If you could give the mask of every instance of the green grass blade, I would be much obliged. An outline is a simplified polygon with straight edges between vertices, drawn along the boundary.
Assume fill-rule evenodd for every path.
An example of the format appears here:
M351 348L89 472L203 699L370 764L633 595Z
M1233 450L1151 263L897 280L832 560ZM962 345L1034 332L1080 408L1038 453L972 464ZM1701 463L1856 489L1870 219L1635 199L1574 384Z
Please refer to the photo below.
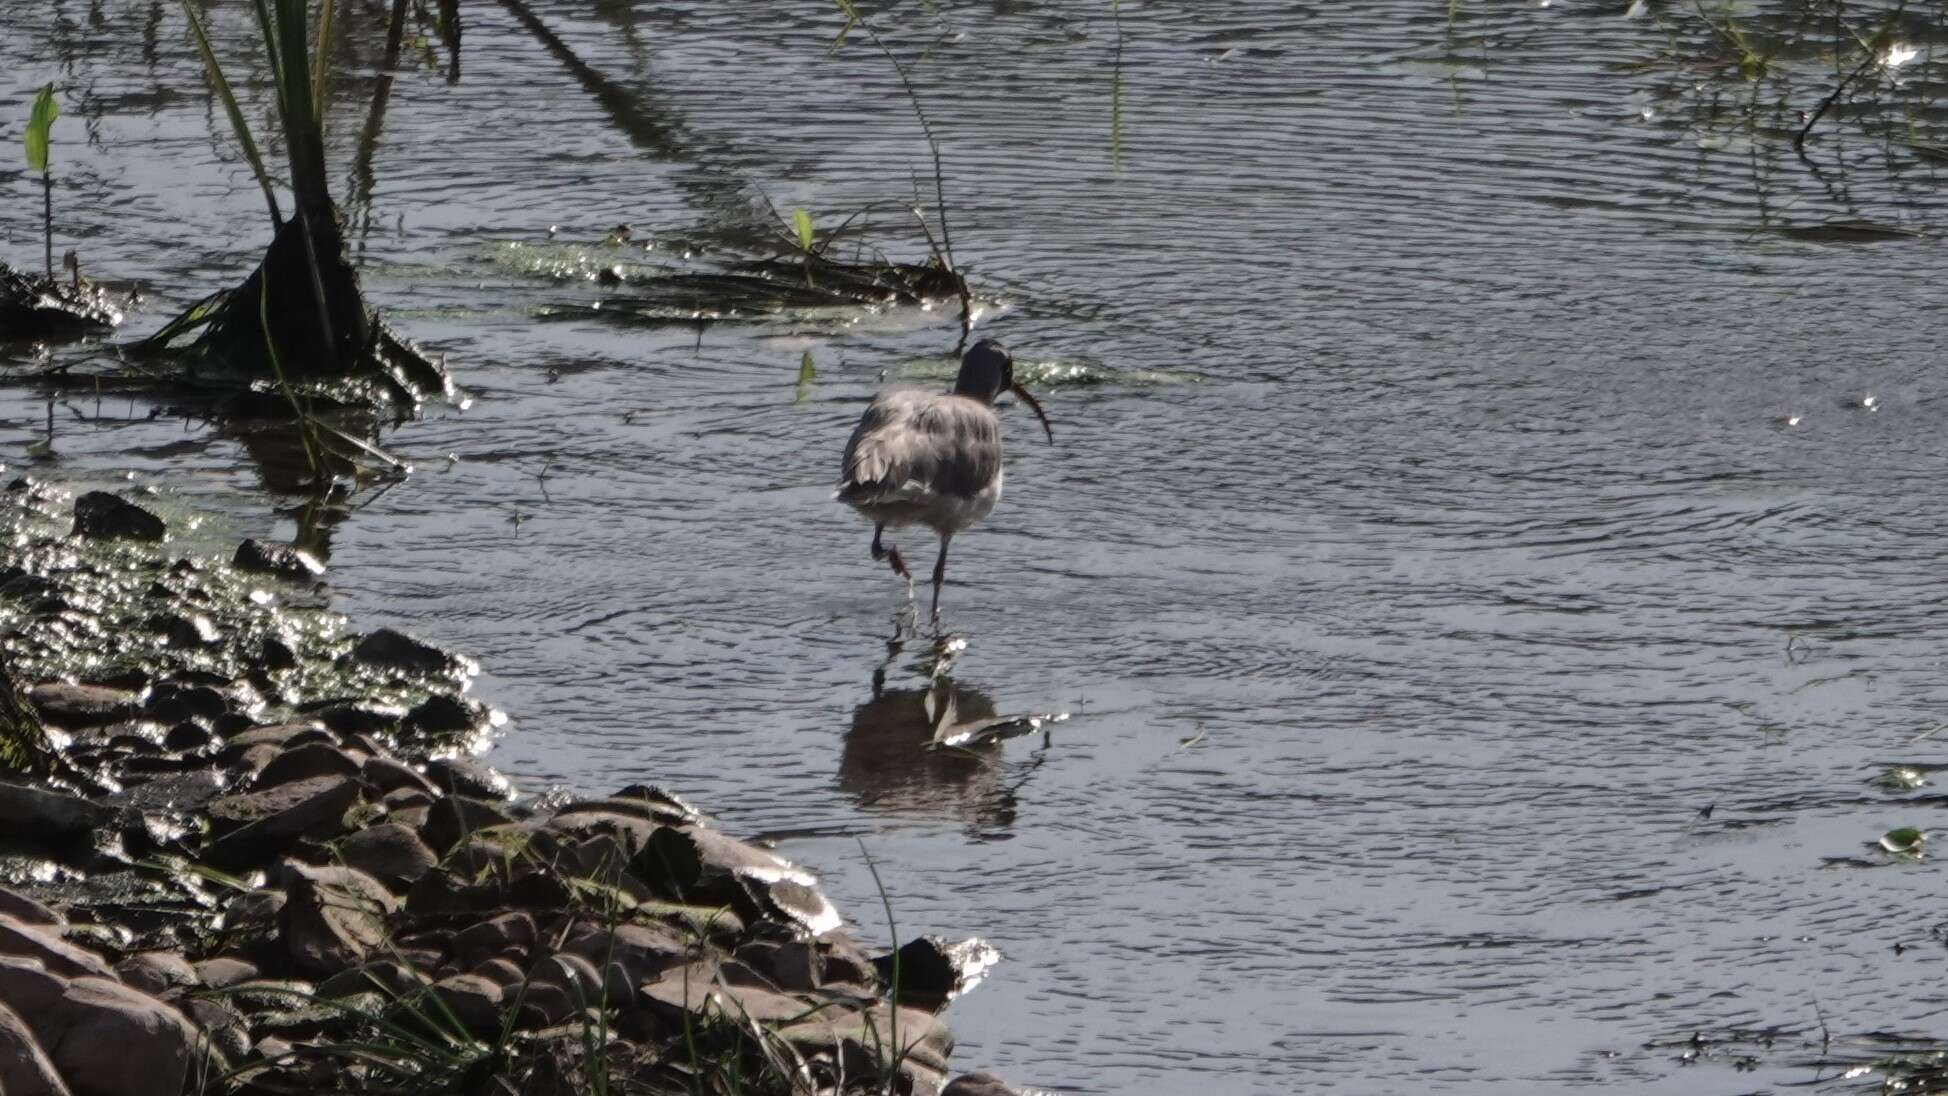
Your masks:
M244 155L263 191L275 228L281 227L283 222L270 179L244 116L216 58L204 29L191 0L180 0L188 19L197 48L214 87L236 134Z
M59 115L59 108L54 96L54 85L50 83L42 87L34 101L25 137L26 160L30 170L46 174L50 172L50 144L52 124Z
M813 249L815 240L814 221L808 212L801 208L793 211L793 224L802 250L810 253Z
M312 94L313 111L319 119L322 127L325 114L326 95L329 82L329 49L334 26L333 21L335 10L334 0L322 0L318 25L315 60L312 75L313 79Z

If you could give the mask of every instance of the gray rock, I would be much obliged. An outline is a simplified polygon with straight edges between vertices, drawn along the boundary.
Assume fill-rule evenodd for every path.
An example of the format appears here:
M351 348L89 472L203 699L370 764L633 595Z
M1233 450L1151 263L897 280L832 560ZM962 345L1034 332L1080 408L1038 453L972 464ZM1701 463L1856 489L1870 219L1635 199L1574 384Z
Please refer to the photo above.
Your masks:
M25 924L0 915L0 956L22 957L37 960L52 974L69 978L87 975L114 977L111 969L101 957L71 943L46 926Z
M512 783L504 776L491 768L465 759L448 758L434 760L427 764L426 775L434 785L450 794L466 796L484 800L506 800L514 794Z
M131 718L136 713L135 694L125 690L105 686L52 682L36 685L29 690L29 698L45 723L68 729L100 726Z
M289 864L288 900L280 916L284 941L297 969L308 974L329 975L364 962L370 953L385 942L388 916L398 910L398 901L377 879L355 869L342 867L317 867Z
M504 988L504 998L510 1000L519 995L522 1011L521 1027L530 1029L552 1026L563 1022L580 1011L580 1007L567 989L556 983L528 980L521 989Z
M622 965L632 985L651 980L666 970L682 963L691 949L689 937L670 927L659 923L644 924L626 923L609 928L595 927L572 937L562 950L584 957L597 966L613 963Z
M264 726L254 726L229 737L226 741L226 749L243 749L262 744L267 744L282 747L288 745L292 739L302 733L323 729L323 724L311 721L296 721ZM223 760L223 755L219 755L219 760Z
M457 974L436 982L431 989L453 1014L470 1031L479 1036L497 1036L503 1024L502 1006L504 995L500 985L484 976L470 974Z
M352 651L352 658L368 665L425 674L449 673L466 665L458 656L391 629L382 628L362 636Z
M357 776L361 770L361 763L334 746L315 743L285 749L259 772L254 786L261 789L295 781L327 776Z
M537 930L533 917L526 912L516 911L502 914L471 926L457 934L452 945L454 950L462 954L478 954L501 955L511 951L525 954L535 941Z
M340 840L336 844L337 853L347 865L392 885L410 884L435 866L439 860L429 846L410 828L396 822L387 822L367 827Z
M106 821L113 813L75 795L0 781L0 832L16 836L58 838L92 830Z
M198 978L203 984L215 988L226 988L257 979L261 972L257 965L240 957L227 955L214 957L195 964L194 969Z
M511 960L503 957L496 957L476 965L470 973L489 979L502 987L504 991L520 985L526 980L521 967Z
M448 734L471 730L485 725L490 718L488 708L480 702L444 693L436 693L409 711L405 717L406 728L411 732L422 734Z
M326 569L323 563L309 552L290 545L260 542L254 539L246 539L240 543L232 560L233 566L241 570L258 573L265 573L296 581L303 581L323 575Z
M36 1029L40 1022L59 1002L66 986L65 979L49 970L39 959L26 956L0 956L0 1001Z
M993 1075L983 1072L962 1074L947 1084L940 1096L1023 1096L1020 1092Z
M387 793L400 789L412 789L425 793L429 803L438 793L437 787L418 772L402 762L387 757L375 755L367 759L362 767L362 777L369 784L381 791Z
M25 1021L5 1004L0 1004L0 1092L17 1096L70 1096L70 1091Z
M128 1096L151 1093L171 1096L184 1090L200 1041L198 1029L181 1012L139 991L109 979L89 976L72 980L45 1025L31 1020L45 1050L76 1096Z
M65 918L48 907L33 899L13 891L0 888L0 917L9 917L22 924L60 926L65 924Z
M401 999L429 984L430 980L412 968L391 958L380 958L340 972L318 984L319 996L330 998L342 998L376 991L391 999Z
M563 809L545 824L548 829L578 842L592 837L605 836L618 839L631 858L644 848L661 824L641 817L596 809ZM575 804L580 808L591 808L596 804Z
M228 1003L216 998L191 996L182 1001L181 1006L190 1019L198 1025L215 1049L231 1061L241 1060L251 1049L246 1018Z
M301 837L334 838L344 830L344 814L360 798L362 786L356 779L344 776L325 776L277 785L260 792L217 800L208 806L213 831L221 835L205 852L205 858L220 868L243 867L262 862L287 849Z
M129 539L154 542L164 539L166 526L162 519L144 508L108 492L94 491L83 495L74 504L73 534L98 539Z
M163 951L151 951L135 954L116 965L116 971L125 983L153 995L160 995L177 988L195 986L199 981L197 970L179 953Z
M422 835L435 852L443 855L451 850L470 834L484 828L508 824L512 820L510 816L492 804L459 796L449 796L436 801L430 808Z

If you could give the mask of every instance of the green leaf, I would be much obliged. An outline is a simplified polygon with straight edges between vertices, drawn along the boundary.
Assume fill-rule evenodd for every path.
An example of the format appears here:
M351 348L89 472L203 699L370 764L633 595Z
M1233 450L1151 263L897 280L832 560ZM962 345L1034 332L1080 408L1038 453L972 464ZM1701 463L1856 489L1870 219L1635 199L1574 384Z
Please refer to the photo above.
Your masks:
M801 402L805 399L814 380L815 376L814 358L812 353L809 349L803 352L796 384L795 402Z
M54 96L54 84L44 85L35 99L25 137L26 160L30 170L47 174L50 170L50 146L51 128L60 111Z
M809 253L813 248L815 239L814 230L814 225L811 215L802 208L794 210L793 217L793 222L801 248Z
M1927 835L1920 829L1913 827L1902 827L1888 831L1882 836L1879 843L1887 852L1900 855L1918 855Z

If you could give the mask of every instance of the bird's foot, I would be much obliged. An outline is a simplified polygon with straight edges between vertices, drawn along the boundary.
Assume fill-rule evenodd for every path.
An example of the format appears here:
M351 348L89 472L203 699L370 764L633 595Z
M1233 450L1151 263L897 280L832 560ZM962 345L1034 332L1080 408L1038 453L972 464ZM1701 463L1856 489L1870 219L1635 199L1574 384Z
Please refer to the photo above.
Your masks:
M895 546L884 549L884 555L888 558L892 570L901 577L911 582L912 576L906 565L900 552Z

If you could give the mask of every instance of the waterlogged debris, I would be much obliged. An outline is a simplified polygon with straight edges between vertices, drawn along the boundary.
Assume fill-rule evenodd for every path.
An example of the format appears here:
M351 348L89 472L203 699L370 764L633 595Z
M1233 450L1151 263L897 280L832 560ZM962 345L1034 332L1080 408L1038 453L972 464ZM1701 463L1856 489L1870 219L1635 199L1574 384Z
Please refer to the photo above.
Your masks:
M1927 833L1915 827L1902 827L1886 832L1879 840L1879 846L1890 854L1919 860L1923 854L1923 847L1927 839Z
M74 505L74 520L72 530L75 535L101 539L128 539L153 542L162 540L167 529L163 520L147 510L108 492L94 491L81 496Z
M1920 230L1892 224L1861 219L1846 219L1807 224L1774 226L1774 231L1787 238L1812 242L1835 243L1864 243L1927 238L1928 234Z
M1904 766L1890 767L1870 781L1877 786L1893 791L1910 791L1929 786L1931 782L1916 768Z
M21 272L0 262L0 338L43 338L79 336L110 331L122 322L125 302L115 301L105 287L75 275L68 281Z

